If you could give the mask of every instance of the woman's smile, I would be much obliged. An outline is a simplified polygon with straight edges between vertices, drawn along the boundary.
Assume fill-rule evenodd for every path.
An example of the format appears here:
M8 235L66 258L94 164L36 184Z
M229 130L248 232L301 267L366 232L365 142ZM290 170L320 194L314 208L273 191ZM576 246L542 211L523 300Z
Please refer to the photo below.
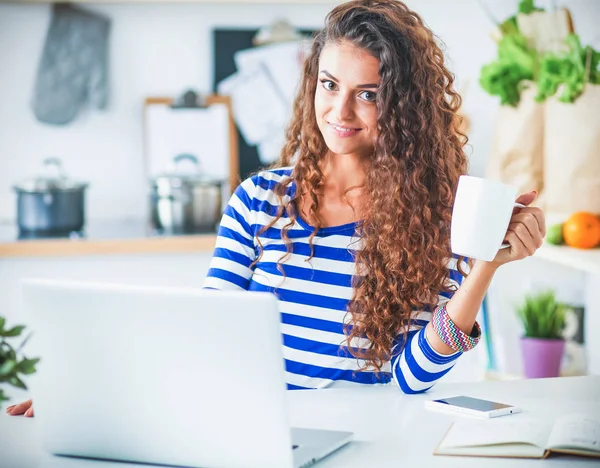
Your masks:
M344 138L351 137L355 135L360 132L361 128L350 127L334 123L328 121L328 123L331 128L338 137Z

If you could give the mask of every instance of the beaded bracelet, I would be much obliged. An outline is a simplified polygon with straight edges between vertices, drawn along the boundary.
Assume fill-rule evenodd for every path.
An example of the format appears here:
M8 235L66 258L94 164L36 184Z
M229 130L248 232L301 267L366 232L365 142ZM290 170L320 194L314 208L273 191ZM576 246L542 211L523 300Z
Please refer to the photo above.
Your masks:
M470 334L464 332L458 328L449 316L446 310L446 306L442 305L436 309L433 315L432 324L434 330L442 341L451 348L457 351L465 352L475 348L481 337L481 328L476 321Z

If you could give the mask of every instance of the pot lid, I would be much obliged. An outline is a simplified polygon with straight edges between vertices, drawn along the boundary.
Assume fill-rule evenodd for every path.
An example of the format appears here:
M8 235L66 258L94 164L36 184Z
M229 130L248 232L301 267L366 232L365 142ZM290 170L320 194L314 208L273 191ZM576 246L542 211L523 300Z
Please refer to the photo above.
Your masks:
M166 171L151 178L152 182L158 185L170 185L173 187L179 187L185 184L204 185L210 185L221 184L223 181L202 173L200 169L200 164L197 157L191 154L183 153L174 157L170 166ZM183 164L187 162L190 164Z
M34 178L25 180L15 185L14 188L21 191L34 192L43 192L53 190L61 190L66 191L75 190L79 190L87 187L88 183L73 180L68 177L64 171L62 164L59 158L46 158L43 162L47 174L38 176Z
M164 173L151 178L151 181L156 184L169 183L174 186L177 186L185 184L204 185L212 185L221 183L224 181L204 175L179 174L175 173Z

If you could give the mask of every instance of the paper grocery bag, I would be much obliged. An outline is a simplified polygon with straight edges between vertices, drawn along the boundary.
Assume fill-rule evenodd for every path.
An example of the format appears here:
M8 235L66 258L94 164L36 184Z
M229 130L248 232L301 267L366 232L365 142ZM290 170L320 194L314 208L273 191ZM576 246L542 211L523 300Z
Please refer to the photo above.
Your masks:
M584 93L572 103L560 103L555 96L547 100L545 108L545 146L544 169L545 191L545 208L548 213L562 215L564 218L577 211L587 211L600 214L600 85L587 84Z
M521 94L521 98L517 107L502 105L499 110L493 141L492 150L488 164L486 176L516 186L521 194L535 189L541 193L544 186L543 174L544 118L543 104L536 103L534 99L537 93L537 88L531 82Z

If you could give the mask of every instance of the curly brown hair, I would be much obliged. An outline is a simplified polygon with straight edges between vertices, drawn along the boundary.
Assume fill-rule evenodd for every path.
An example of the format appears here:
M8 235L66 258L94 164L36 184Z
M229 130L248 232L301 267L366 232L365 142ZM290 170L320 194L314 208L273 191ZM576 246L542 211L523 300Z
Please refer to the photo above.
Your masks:
M377 140L365 175L366 208L356 230L362 244L355 254L356 274L353 280L353 297L348 306L349 320L344 328L349 352L358 359L364 360L364 369L372 366L378 373L390 358L398 335L407 333L414 310L431 310L437 304L440 291L449 291L450 222L454 196L459 176L467 172L467 160L463 148L468 138L459 131L460 119L457 113L461 103L460 97L453 87L454 77L445 66L443 53L435 37L419 16L400 1L356 0L339 5L327 15L325 27L315 37L310 54L305 62L299 91L294 103L293 117L287 131L287 141L275 167L294 166L291 177L278 184L275 191L280 201L278 216L258 234L272 226L286 213L290 220L281 232L288 251L279 261L279 268L285 279L282 266L294 250L288 234L298 215L297 203L305 197L312 201L309 215L315 229L308 240L312 249L314 236L322 226L319 217L319 194L323 185L322 160L328 149L317 125L314 104L320 54L326 44L346 42L363 49L379 60L380 86L377 95ZM296 193L285 206L282 199L291 182L296 183ZM358 338L367 338L371 345L364 349L350 345ZM260 254L257 263L262 255L262 245L258 239Z

